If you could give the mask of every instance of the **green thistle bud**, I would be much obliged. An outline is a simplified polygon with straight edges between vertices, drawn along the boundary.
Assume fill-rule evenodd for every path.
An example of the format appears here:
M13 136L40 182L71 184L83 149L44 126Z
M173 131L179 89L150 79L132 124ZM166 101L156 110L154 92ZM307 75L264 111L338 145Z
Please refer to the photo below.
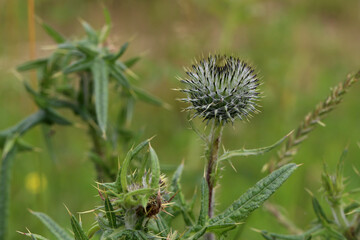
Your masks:
M199 116L206 120L215 119L217 123L230 121L233 122L237 117L241 120L247 120L255 113L260 112L255 108L258 107L257 101L260 99L259 87L260 83L256 73L254 73L254 69L245 62L235 57L223 55L210 56L195 63L190 70L185 68L188 77L184 79L180 78L181 82L188 86L180 91L187 93L187 97L179 100L193 104L184 110L195 112L192 118Z

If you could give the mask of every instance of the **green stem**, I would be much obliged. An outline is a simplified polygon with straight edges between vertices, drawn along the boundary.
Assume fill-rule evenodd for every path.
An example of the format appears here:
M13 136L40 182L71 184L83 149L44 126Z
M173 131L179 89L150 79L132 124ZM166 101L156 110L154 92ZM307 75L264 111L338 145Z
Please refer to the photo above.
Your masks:
M207 162L205 171L205 175L209 190L209 198L208 215L211 219L214 215L215 197L215 193L216 179L218 167L218 161L217 163L219 149L221 141L223 127L221 122L219 123L214 119L209 137L206 154ZM213 234L208 234L204 237L208 240L216 239Z
M331 209L336 223L344 230L348 229L349 225L349 223L347 219L343 210L343 209L339 203L338 205L332 206L332 208Z

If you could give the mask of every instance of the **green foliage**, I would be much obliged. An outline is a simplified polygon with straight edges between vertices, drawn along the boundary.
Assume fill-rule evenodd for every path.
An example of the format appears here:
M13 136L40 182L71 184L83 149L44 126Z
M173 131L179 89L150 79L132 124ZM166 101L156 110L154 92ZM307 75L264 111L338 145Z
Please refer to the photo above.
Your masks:
M266 231L262 231L262 235L265 239L274 240L283 240L292 239L296 240L305 239L326 239L349 240L355 240L360 238L360 223L358 219L360 219L360 206L356 200L351 197L349 197L352 190L346 190L345 187L346 186L345 179L343 175L344 165L344 160L347 153L347 149L345 149L341 156L334 174L329 173L327 165L324 164L324 170L322 174L322 192L323 196L327 201L328 207L333 215L329 216L316 197L312 196L312 202L313 208L316 218L316 220L312 222L312 226L309 230L305 231L301 234L293 235L289 235L270 233ZM350 202L346 204L345 202Z

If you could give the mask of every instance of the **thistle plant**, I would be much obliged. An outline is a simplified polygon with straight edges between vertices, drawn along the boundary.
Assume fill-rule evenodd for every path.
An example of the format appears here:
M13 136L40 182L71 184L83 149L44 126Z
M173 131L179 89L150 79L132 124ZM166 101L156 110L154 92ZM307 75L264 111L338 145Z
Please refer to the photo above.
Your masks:
M92 210L97 212L93 226L86 230L71 213L71 221L72 228L75 239L90 239L96 236L102 239L150 239L195 240L204 237L208 239L225 239L228 232L238 227L250 214L264 203L288 178L296 169L298 165L290 163L278 169L259 181L236 200L227 209L220 213L214 212L215 192L219 170L218 164L237 156L259 155L269 151L283 142L287 136L270 146L257 149L242 149L230 151L224 151L220 156L219 151L222 129L226 123L231 122L236 118L247 119L256 111L256 102L259 97L259 81L251 68L245 62L233 57L211 56L207 59L201 60L199 65L194 65L193 72L187 73L194 78L182 80L190 87L182 90L188 94L187 101L194 103L193 107L201 107L200 102L210 107L201 108L211 113L197 112L206 120L213 124L209 135L205 136L198 131L206 143L205 155L207 159L205 167L205 175L201 182L200 209L194 208L195 196L189 203L182 192L181 177L184 168L183 164L179 165L168 184L165 176L161 174L160 164L155 152L150 145L145 153L139 154L149 144L150 138L129 151L118 169L115 181L102 183L98 182L98 192L104 204ZM50 230L58 239L70 239L69 234L49 217L43 213L33 212ZM179 230L173 224L173 219L178 216L182 217L185 230ZM43 239L42 236L29 232L24 234L35 239ZM137 160L141 164L136 167L132 163ZM198 96L199 102L190 100L195 100ZM230 106L236 109L228 109Z
M14 126L0 132L0 146L2 150L0 180L1 191L0 198L0 240L6 239L7 220L11 169L14 156L19 152L33 150L33 146L23 141L21 137L34 127L39 125L43 126L46 145L51 146L51 140L48 133L54 125L83 126L87 129L88 136L92 144L92 148L88 155L90 160L94 163L98 181L115 180L117 172L118 156L126 153L133 142L138 141L141 131L130 130L135 103L138 100L164 107L164 103L133 84L133 79L138 77L129 69L141 58L135 57L125 60L120 60L130 44L127 42L117 49L113 48L108 38L111 27L110 15L105 8L106 25L99 31L95 30L87 22L80 20L86 34L81 38L74 39L66 38L47 24L40 20L40 24L46 32L55 42L54 46L49 47L52 51L49 56L24 63L17 67L18 72L36 71L36 84L30 84L27 75L21 75L17 74L22 81L27 92L36 105L38 110ZM117 98L118 108L117 119L108 119L108 105L116 99L109 99L109 89L113 89ZM63 109L69 110L75 115L78 122L75 124L63 116ZM52 147L47 147L51 151Z

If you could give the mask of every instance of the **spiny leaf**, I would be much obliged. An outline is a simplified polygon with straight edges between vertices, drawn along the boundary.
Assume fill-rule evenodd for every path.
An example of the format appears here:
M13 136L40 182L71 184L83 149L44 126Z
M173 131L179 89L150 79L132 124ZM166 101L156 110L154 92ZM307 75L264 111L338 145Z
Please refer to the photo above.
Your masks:
M113 207L108 197L106 195L105 202L105 208L106 216L109 222L110 227L113 228L117 228L116 218Z
M98 58L96 59L95 59L91 68L93 76L94 84L95 107L97 119L98 124L104 136L106 136L106 129L108 109L108 72L106 64L102 59Z
M244 220L265 201L282 185L293 172L297 168L297 164L288 164L272 173L258 182L237 200L227 209L222 213L215 217L209 220L209 225L213 225L234 224L238 223Z
M4 147L1 161L0 176L0 233L0 240L5 240L7 236L8 215L9 211L9 203L10 185L11 171L13 163L13 159L16 153L17 149L15 142L16 138L11 136L6 142Z
M62 240L72 240L72 237L61 227L53 220L47 215L43 213L39 212L35 212L31 211L31 213L37 217L50 231L57 239Z
M72 122L71 122L62 116L54 110L50 108L47 108L45 109L46 113L46 119L52 123L58 124L61 125L72 125Z
M89 240L85 233L80 224L76 218L72 213L71 216L71 224L74 234L75 240Z
M260 155L270 151L281 144L291 133L290 133L272 145L266 147L255 149L242 149L230 151L225 152L222 156L220 156L218 160L219 162L222 161L227 160L233 157L245 156L256 155Z
M152 174L151 187L156 189L159 188L160 172L160 167L159 160L155 151L151 146L150 144L149 146L150 155L151 165L151 172Z
M46 238L40 235L31 233L29 232L30 233L26 233L20 232L18 230L18 234L19 233L28 237L29 237L33 240L48 240L48 238Z

